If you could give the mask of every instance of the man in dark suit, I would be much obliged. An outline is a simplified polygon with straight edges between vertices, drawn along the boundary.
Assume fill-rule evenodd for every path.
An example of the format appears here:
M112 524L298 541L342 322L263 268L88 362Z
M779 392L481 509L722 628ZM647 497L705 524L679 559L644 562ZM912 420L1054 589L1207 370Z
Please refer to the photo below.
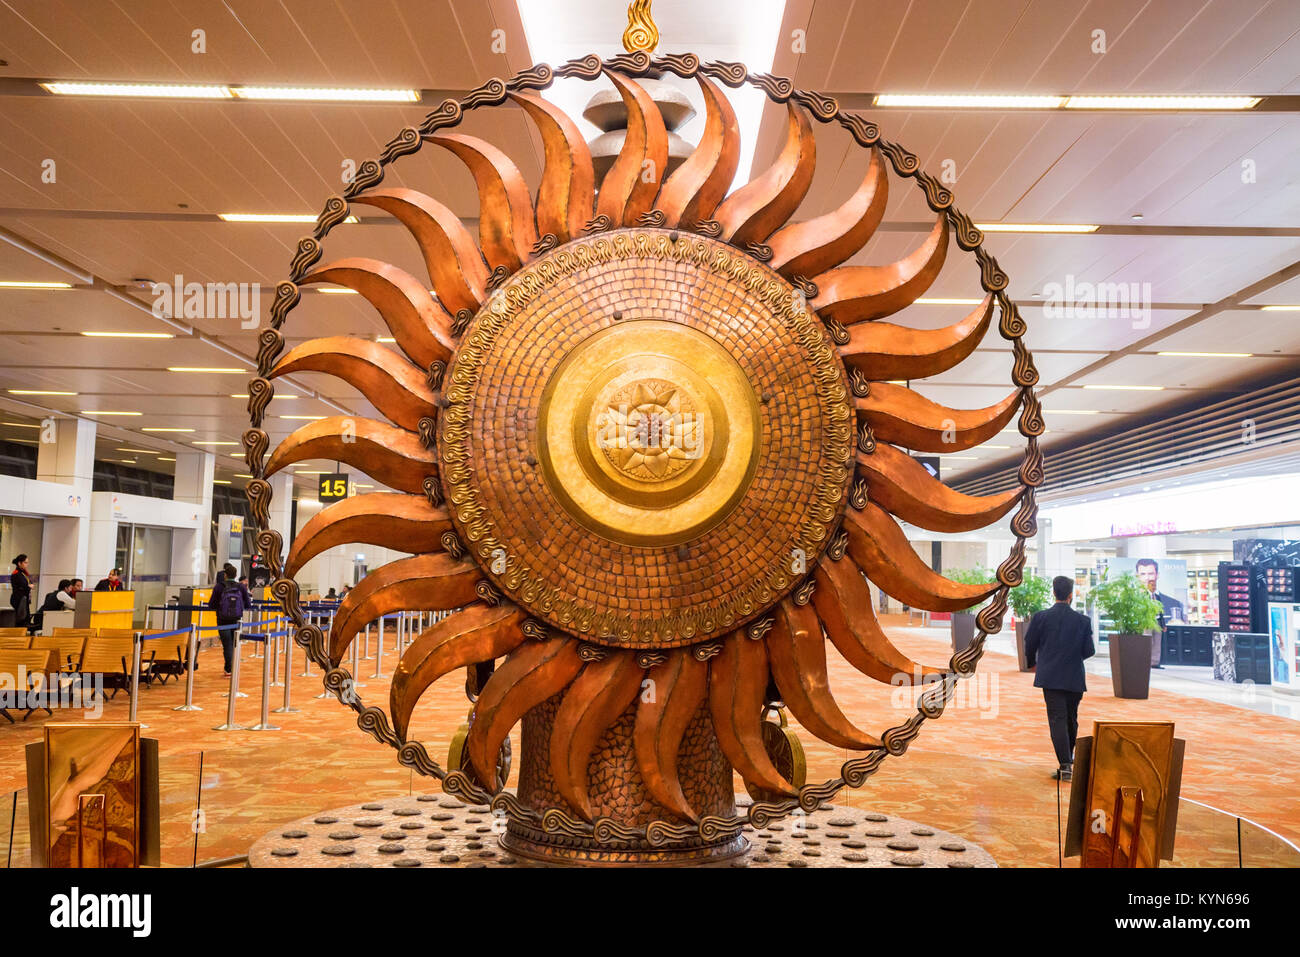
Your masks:
M1069 577L1059 576L1053 579L1054 607L1033 614L1025 636L1026 663L1035 674L1034 686L1043 689L1051 737L1059 766L1053 777L1067 781L1071 779L1073 756L1078 726L1078 707L1086 686L1083 662L1095 654L1090 619L1070 607L1074 583Z

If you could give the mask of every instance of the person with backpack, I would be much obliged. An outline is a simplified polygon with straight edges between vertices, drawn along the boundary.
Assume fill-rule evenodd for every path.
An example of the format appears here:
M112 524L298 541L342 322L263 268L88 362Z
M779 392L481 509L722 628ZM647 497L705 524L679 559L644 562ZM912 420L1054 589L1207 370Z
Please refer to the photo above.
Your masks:
M239 626L247 609L251 607L252 598L247 586L237 580L237 573L233 565L227 563L219 573L206 607L215 610L223 652L226 677L230 675L234 658Z

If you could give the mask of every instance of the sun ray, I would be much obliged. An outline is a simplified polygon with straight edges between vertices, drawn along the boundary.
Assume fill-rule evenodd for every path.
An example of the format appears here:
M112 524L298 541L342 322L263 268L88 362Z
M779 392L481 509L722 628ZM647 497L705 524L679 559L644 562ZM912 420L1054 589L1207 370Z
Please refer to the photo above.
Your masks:
M424 496L391 492L376 492L354 496L324 509L310 519L297 534L285 563L285 578L293 578L310 559L336 545L358 543L370 544L405 552L434 552L442 549L441 535L452 528L446 509L432 507Z
M307 341L295 347L278 361L267 378L298 372L318 372L339 378L358 390L389 420L404 429L416 431L421 418L436 418L435 394L428 388L426 372L419 370L392 350L376 342L353 336L332 336Z
M682 790L678 774L678 755L685 732L698 713L705 700L708 684L708 664L687 651L675 650L668 653L667 660L649 669L646 678L653 693L650 699L641 701L636 712L634 732L634 744L638 768L649 792L656 802L686 820L698 822L698 813L691 807Z
M451 318L423 285L408 273L390 264L367 258L347 258L322 266L301 279L300 285L326 282L335 283L356 290L374 306L392 334L399 348L421 368L426 370L433 361L446 361L451 355L455 345L450 332Z
M445 133L427 138L429 142L448 149L466 164L475 180L480 202L479 223L480 246L489 266L494 269L503 265L511 272L516 271L533 256L531 251L537 240L532 200L527 186L516 165L497 147L479 138L456 133Z
M902 520L925 529L943 532L963 532L985 527L1008 513L1022 497L1023 490L1017 487L996 495L974 496L955 491L934 477L913 457L884 442L877 442L874 453L857 455L858 471L868 478L869 498Z
M761 175L728 196L715 212L714 217L722 226L722 236L742 248L751 243L763 243L795 213L810 188L816 164L816 143L807 114L792 103L787 103L788 129L785 147L775 163Z
M861 510L850 508L846 513L844 528L848 534L848 555L867 577L889 595L912 607L932 611L947 612L960 611L978 604L993 594L1001 586L995 581L986 585L957 583L940 575L923 562L909 542L904 532L888 513L871 501Z
M743 631L736 631L724 638L722 651L709 661L709 706L715 732L720 747L727 759L746 782L783 796L795 796L795 788L783 778L769 757L763 744L761 722L769 676L768 653L764 642L749 639Z
M920 664L902 653L891 641L880 626L873 611L871 594L865 578L851 561L830 561L823 558L814 569L815 587L812 598L812 604L828 638L848 663L867 676L886 684L914 684L919 676L943 673L944 669Z
M886 265L842 266L817 275L812 279L820 291L810 304L824 317L829 317L848 325L892 315L913 302L927 290L942 269L948 248L948 229L945 215L941 212L923 244L902 259Z
M802 726L827 743L852 750L862 750L882 747L879 739L855 727L839 707L830 693L824 639L816 611L809 605L799 606L787 597L775 609L775 622L767 637L767 642L771 671L784 703Z
M543 641L526 641L511 652L487 681L474 708L474 715L466 741L467 751L481 782L496 781L497 756L511 729L527 711L564 689L582 669L584 663L578 653L579 642L566 636L556 636Z
M485 661L490 661L510 653L526 639L519 627L525 615L516 605L506 603L498 607L472 605L438 622L421 633L404 652L395 670L390 689L390 708L394 729L400 739L406 741L412 712L425 691L440 678L458 668ZM495 780L494 775L481 780Z
M589 663L567 689L554 719L549 746L550 765L557 791L584 820L592 821L592 810L588 790L588 762L602 735L636 699L640 691L644 670L637 664L636 655L625 651L611 651L602 659Z
M632 225L652 207L667 166L668 154L668 136L661 113L648 93L636 82L607 70L605 74L615 85L627 109L628 120L625 140L619 154L603 178L597 198L596 211L598 215L606 215L616 225Z
M396 560L371 571L343 597L334 617L329 639L329 654L332 665L337 667L356 635L377 618L398 611L447 611L478 601L476 586L484 578L477 566L469 561L456 559L446 553L430 553Z
M863 248L878 226L884 214L888 196L888 177L878 150L873 148L867 173L857 191L836 210L804 222L786 225L767 240L773 252L769 265L785 276L814 277L846 261Z
M271 475L292 464L313 459L331 459L352 465L383 484L399 491L417 493L422 491L425 478L437 473L436 454L424 446L416 434L373 419L351 416L334 416L299 427L278 445L266 466L266 476Z
M982 409L968 410L953 409L928 400L909 388L882 382L872 382L869 395L854 400L859 417L867 420L877 438L917 451L952 452L973 448L996 435L1012 418L1022 399L1021 391L1013 392L1000 402Z
M691 227L701 220L710 218L727 193L736 174L741 148L739 126L729 100L716 85L701 74L696 79L703 93L706 110L706 126L697 147L676 171L669 176L655 204L665 215L667 226Z
M433 289L444 308L452 315L463 309L477 310L484 299L488 273L472 236L458 217L448 207L422 192L407 188L370 189L354 197L352 202L370 205L390 213L410 231L421 250Z
M976 309L958 323L933 330L914 329L882 321L864 322L849 326L849 342L838 349L846 365L863 373L870 380L908 380L937 375L954 367L970 355L983 339L991 320L993 298L989 294Z
M545 163L536 201L537 231L542 234L554 234L561 243L580 237L582 228L594 215L595 177L591 152L576 123L559 107L530 90L507 94L527 112L537 126L543 141Z

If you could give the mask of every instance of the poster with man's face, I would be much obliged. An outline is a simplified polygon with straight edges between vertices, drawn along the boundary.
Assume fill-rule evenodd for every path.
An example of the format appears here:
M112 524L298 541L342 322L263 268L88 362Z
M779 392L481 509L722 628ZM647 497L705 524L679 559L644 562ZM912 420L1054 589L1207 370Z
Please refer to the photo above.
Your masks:
M1126 574L1133 574L1149 590L1153 598L1162 605L1161 630L1172 624L1185 624L1187 620L1187 565L1186 560L1114 557L1107 560L1109 577L1117 577Z

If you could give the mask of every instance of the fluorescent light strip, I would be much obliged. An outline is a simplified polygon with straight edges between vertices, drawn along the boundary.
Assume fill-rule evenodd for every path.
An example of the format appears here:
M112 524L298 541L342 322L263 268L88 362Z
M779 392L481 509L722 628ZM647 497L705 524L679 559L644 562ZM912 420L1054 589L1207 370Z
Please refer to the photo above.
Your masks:
M5 280L0 280L0 288L25 289L69 289L73 287L70 283L62 282L30 281Z
M221 220L234 223L315 223L318 217L314 214L236 213L222 213L218 215ZM343 220L344 223L358 223L356 215L350 215Z
M1160 391L1165 388L1161 386L1145 385L1120 385L1098 384L1086 384L1082 388L1086 390L1138 391Z
M343 102L373 102L406 103L419 102L421 98L419 90L394 88L384 89L296 87L236 86L229 89L238 99L259 100L318 101Z
M174 462L177 460L173 457L160 457L157 461L164 462Z
M144 339L168 339L175 338L173 334L165 333L131 332L83 331L79 334L86 337L101 338Z
M132 454L151 454L155 455L159 454L156 450L144 449L122 448L117 448L115 451Z
M0 423L3 426L21 428L39 429L43 427L39 424L33 423L23 423L6 421Z
M230 485L233 483L229 480L214 479L214 484L225 485Z
M1283 305L1265 305L1261 307L1262 311L1300 311L1300 304L1293 305L1289 304Z
M1095 232L1099 227L1095 224L1024 224L1002 223L977 223L976 227L984 232L1035 233L1076 233L1083 234Z
M1260 102L1261 97L1216 95L1194 96L1170 95L1075 95L1067 98L1063 106L1068 109L1122 110L1163 110L1174 111L1197 110L1240 110L1251 109Z
M44 396L75 396L79 394L75 392L56 391L38 390L8 389L7 393L15 395Z
M1242 358L1253 357L1252 353L1209 352L1191 351L1162 351L1155 354L1159 356L1176 357L1196 357L1219 358Z
M1058 95L945 94L877 94L874 105L881 107L950 108L1033 109L1056 109L1062 106L1066 98Z
M168 367L167 371L178 373L224 374L250 374L249 370L238 368L198 367Z
M121 97L216 99L230 99L232 95L230 88L224 85L151 84L134 83L53 81L38 84L48 92L58 95Z

